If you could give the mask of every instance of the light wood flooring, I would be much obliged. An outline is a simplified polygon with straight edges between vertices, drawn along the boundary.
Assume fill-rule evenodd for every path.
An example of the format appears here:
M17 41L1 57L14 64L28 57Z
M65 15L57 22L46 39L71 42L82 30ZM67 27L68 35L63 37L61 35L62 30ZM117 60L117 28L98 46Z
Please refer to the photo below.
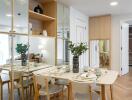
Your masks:
M132 100L132 67L130 67L130 72L126 75L119 77L113 86L113 99L116 100Z

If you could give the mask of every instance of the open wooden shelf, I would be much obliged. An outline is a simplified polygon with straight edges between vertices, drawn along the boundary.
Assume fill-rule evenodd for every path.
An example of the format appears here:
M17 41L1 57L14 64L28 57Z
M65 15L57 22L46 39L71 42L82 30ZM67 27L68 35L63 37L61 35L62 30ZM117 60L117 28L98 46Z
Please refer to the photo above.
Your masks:
M35 37L46 38L55 38L57 37L50 36L38 35L32 35L30 36Z
M51 21L55 20L55 18L42 14L37 13L31 10L29 10L29 14L30 18L31 18L43 21Z
M39 0L40 3L44 3L51 2L56 2L58 0Z

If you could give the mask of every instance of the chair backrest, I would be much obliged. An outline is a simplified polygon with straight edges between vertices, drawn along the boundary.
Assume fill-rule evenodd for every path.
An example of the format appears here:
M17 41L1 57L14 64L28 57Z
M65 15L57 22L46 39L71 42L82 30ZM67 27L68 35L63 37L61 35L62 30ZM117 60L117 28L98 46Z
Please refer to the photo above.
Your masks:
M72 90L73 98L76 100L98 100L99 97L98 96L92 89L92 86L95 84L90 84L82 82L74 81L72 81Z
M81 94L85 93L88 93L90 84L87 84L82 82L72 81L72 92L75 93L83 93Z
M45 83L46 77L45 77L41 75L34 75L34 78L36 82L36 84L41 85L43 87L45 87Z
M15 71L10 71L9 74L11 80L13 76L13 79L17 79L21 78L21 77L23 74L23 72Z
M42 86L41 87L41 88L45 88L46 91L45 91L47 95L48 100L50 100L49 91L49 78L41 75L34 75L33 78L35 91L35 97L38 97L39 96L39 92L38 88L39 90L38 85Z

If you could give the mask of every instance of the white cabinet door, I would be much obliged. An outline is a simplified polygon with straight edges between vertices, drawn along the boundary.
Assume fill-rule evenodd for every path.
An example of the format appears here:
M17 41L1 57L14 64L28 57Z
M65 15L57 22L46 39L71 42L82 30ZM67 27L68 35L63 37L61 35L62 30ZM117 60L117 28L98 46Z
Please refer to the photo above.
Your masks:
M125 23L122 24L121 33L121 51L120 56L121 60L120 58L121 62L121 74L123 75L128 73L129 71L129 48L128 50L129 46L129 40L128 42L129 36L128 38L129 34L128 36L129 32L129 25Z

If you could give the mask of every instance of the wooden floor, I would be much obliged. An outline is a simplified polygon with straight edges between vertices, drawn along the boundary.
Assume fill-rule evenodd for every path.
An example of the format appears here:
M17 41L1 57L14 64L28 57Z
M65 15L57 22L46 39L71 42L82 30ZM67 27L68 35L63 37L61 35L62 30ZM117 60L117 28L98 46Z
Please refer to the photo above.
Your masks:
M113 86L113 99L116 100L132 100L132 66L130 69L130 72L126 75L119 77Z

